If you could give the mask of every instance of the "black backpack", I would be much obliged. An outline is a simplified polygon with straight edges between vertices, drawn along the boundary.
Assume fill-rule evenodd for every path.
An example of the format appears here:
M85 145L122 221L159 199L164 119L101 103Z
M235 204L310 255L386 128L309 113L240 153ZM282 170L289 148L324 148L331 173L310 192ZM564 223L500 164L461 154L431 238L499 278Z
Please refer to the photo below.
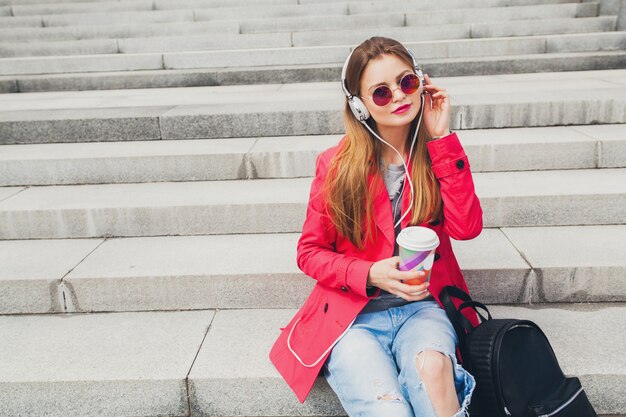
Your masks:
M463 367L475 377L476 385L468 411L471 417L597 417L577 377L565 377L549 342L542 330L533 321L513 319L494 319L485 305L471 299L469 295L456 286L447 286L441 291L440 300L459 338L459 348L462 358ZM474 328L470 322L461 312L466 307L473 308L481 319L481 323ZM457 309L452 301L451 296L463 300ZM486 319L475 307L483 309L488 314Z

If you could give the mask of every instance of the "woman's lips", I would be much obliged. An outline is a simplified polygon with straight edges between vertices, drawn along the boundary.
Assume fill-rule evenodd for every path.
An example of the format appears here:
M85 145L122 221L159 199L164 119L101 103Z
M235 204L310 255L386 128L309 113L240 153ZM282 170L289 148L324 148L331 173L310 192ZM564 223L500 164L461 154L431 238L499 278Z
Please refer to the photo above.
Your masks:
M397 114L401 114L407 111L411 106L411 104L407 104L399 107L391 113Z

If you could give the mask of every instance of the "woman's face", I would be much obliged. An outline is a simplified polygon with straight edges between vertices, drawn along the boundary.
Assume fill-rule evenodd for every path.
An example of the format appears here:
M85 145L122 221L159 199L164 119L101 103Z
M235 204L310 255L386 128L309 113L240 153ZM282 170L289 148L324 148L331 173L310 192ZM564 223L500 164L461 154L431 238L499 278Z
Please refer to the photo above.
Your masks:
M421 104L420 96L417 92L411 95L405 94L400 87L400 80L408 73L414 73L414 69L395 55L384 54L368 62L362 74L360 86L360 96L371 116L378 126L400 127L409 124L418 114ZM372 101L372 94L379 85L385 85L392 90L392 100L386 106L379 106Z

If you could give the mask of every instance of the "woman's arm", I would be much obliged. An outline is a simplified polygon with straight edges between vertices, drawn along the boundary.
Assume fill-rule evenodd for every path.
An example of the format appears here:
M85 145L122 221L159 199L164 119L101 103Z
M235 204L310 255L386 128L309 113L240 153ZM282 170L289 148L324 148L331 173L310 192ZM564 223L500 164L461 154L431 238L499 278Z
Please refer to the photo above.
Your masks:
M436 140L432 140L426 143L432 162L432 169L440 184L441 195L443 202L443 229L451 237L457 240L466 240L471 239L479 235L482 229L482 209L475 193L473 180L470 169L470 163L455 132Z
M323 196L321 190L328 168L328 157L321 153L316 160L316 174L311 186L309 201L305 220L301 236L297 244L297 265L305 274L315 279L321 284L367 298L366 285L370 267L374 262L368 261L335 252L335 242L337 238L337 232L325 210Z

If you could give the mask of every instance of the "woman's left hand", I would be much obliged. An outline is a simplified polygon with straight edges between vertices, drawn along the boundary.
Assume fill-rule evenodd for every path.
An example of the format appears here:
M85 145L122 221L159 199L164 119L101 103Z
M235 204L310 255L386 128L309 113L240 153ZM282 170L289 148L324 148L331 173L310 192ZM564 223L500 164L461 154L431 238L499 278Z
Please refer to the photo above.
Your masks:
M444 88L433 85L428 75L424 73L425 83L424 88L427 94L424 95L424 113L423 117L425 127L430 137L434 137L447 135L450 131L449 129L451 108L450 101L447 91Z

